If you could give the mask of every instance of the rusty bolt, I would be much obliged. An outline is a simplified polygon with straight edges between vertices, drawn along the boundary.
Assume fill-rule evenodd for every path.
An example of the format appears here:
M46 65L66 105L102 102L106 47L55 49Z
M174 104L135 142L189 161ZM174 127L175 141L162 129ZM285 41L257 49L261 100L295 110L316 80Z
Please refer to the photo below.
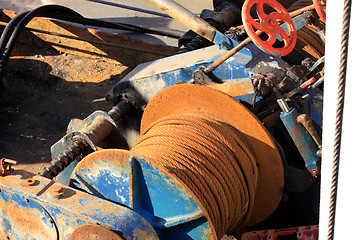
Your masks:
M25 180L25 184L28 186L34 186L36 182L36 180L32 178L29 178Z
M64 196L65 192L66 192L66 188L65 188L60 185L54 185L56 186L52 187L49 193L53 198L59 199Z
M5 176L13 172L14 170L13 168L12 170L12 165L16 165L18 163L15 161L10 159L4 158L3 157L0 161L0 176Z
M320 175L318 169L316 168L317 169L312 169L310 172L312 176L316 178Z

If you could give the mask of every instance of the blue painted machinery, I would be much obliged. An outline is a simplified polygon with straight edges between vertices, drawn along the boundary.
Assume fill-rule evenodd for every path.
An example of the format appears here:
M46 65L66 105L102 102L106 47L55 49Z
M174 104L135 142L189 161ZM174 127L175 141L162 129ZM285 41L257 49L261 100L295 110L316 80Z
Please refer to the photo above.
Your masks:
M278 216L279 207L291 200L292 193L307 193L320 179L322 100L321 86L323 79L319 68L324 58L315 61L302 55L301 61L291 59L263 52L250 41L209 72L205 68L215 63L238 45L241 40L233 39L202 22L196 24L191 22L190 27L205 37L210 38L216 45L139 65L119 82L106 97L114 102L114 107L108 112L96 111L84 120L74 119L69 124L67 134L51 147L53 161L37 175L18 170L0 179L0 203L1 208L0 235L5 239L218 239L225 234L241 235L247 227L266 224L266 220ZM292 19L299 30L309 24L309 11ZM181 8L173 17L187 22L188 12ZM160 5L168 4L175 9L179 8L169 1L156 1ZM288 32L289 25L283 24L282 28Z

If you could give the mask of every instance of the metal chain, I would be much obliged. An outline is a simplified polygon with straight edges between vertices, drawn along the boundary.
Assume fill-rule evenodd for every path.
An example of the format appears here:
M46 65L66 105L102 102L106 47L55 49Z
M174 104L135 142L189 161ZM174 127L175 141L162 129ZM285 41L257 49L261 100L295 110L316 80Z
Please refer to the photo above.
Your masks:
M344 3L342 28L341 45L340 68L339 78L338 83L338 93L336 114L335 135L333 154L332 172L331 181L331 187L330 204L329 211L328 228L328 232L327 239L332 240L334 237L335 220L336 206L337 193L338 181L339 169L340 155L341 141L343 120L343 116L345 95L345 88L346 78L347 64L348 48L349 36L350 20L351 6L352 0L345 0Z

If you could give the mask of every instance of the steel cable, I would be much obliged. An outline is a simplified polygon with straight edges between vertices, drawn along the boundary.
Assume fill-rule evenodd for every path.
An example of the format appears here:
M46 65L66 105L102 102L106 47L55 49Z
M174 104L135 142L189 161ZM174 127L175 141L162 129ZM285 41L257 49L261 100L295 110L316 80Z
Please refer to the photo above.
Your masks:
M341 142L343 119L343 115L345 95L346 76L347 66L348 47L349 37L350 22L351 6L351 0L344 0L343 18L342 29L340 57L340 65L338 85L338 92L336 112L335 133L334 145L333 150L333 157L332 168L331 181L330 204L329 208L328 231L327 239L332 240L334 237L335 217L338 181L339 170L340 156Z
M214 227L218 237L233 230L247 221L251 214L257 188L258 174L255 158L250 148L240 132L229 124L204 113L184 113L165 117L156 121L143 130L139 139L131 151L141 155L161 165L171 174L179 178L194 194L205 208Z
M140 12L146 13L152 15L158 16L166 18L170 18L172 17L168 15L163 13L153 11L140 8L129 6L122 4L112 2L101 0L86 0L88 1L102 4L110 6L112 6L116 7L130 10Z

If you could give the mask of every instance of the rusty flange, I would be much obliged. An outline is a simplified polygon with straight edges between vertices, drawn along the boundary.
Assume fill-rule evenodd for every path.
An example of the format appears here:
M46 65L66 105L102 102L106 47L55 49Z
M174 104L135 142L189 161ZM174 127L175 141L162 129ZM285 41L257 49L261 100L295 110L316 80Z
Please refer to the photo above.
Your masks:
M75 229L75 230L72 234L70 240L124 240L124 238L123 238L114 232L104 227L98 225L92 224L85 224Z
M195 85L177 85L168 88L157 94L149 103L144 112L141 124L141 132L151 124L157 120L166 116L187 111L193 109L197 111L211 112L222 118L243 133L247 141L254 151L260 174L258 184L258 189L251 218L246 225L252 225L262 221L272 214L280 202L283 193L284 177L282 162L278 151L276 145L271 136L256 117L246 108L228 95L205 86Z

